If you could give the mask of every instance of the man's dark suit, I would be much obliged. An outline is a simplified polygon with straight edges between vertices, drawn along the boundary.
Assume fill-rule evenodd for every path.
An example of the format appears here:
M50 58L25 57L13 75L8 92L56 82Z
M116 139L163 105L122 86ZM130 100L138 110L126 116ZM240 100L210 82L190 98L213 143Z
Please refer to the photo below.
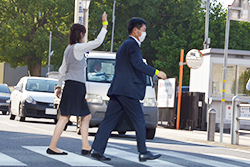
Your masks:
M107 143L110 134L117 124L123 112L126 112L130 119L135 129L136 133L138 151L141 153L145 153L147 151L145 143L146 137L146 133L144 115L142 110L141 105L139 100L143 99L145 95L146 85L146 75L153 76L156 69L144 63L139 45L134 38L128 37L122 44L117 52L116 57L116 61L115 72L114 77L109 90L107 94L110 98L109 104L106 112L105 117L100 125L94 141L92 147L94 150L98 151L103 154L105 150Z

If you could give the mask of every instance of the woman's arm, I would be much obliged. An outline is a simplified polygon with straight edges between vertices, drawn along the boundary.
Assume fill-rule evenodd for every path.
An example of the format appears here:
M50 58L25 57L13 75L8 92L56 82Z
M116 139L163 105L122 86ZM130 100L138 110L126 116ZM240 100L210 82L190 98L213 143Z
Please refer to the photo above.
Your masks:
M82 58L82 53L88 52L98 47L103 43L105 36L107 32L107 15L105 11L102 16L103 27L102 28L96 39L92 41L90 41L87 43L77 43L74 47L74 53L76 57L76 59L81 60Z
M65 58L65 57L64 55L62 64L59 69L58 80L58 86L61 87L62 87L62 83L64 80L65 75L67 68Z

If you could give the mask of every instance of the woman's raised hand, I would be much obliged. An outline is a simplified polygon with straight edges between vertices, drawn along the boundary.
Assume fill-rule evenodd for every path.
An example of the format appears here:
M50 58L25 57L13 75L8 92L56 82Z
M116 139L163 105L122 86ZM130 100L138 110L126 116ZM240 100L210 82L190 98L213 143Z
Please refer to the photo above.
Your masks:
M104 12L102 16L102 18L103 28L105 28L106 29L108 24L107 19L107 15L105 11Z

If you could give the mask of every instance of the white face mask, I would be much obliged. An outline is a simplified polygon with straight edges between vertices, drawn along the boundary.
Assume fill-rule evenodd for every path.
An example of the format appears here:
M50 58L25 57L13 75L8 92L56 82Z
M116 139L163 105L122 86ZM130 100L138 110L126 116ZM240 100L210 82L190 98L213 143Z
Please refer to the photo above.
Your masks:
M139 41L142 42L143 42L146 36L146 32L142 32L138 29L141 33L141 36L140 36L136 33L139 37Z

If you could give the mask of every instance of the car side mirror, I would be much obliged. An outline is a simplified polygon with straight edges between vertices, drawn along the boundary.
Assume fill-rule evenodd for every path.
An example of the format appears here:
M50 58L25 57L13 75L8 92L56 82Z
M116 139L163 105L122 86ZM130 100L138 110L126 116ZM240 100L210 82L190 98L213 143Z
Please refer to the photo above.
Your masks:
M20 91L21 91L21 87L19 86L14 86L14 89Z

